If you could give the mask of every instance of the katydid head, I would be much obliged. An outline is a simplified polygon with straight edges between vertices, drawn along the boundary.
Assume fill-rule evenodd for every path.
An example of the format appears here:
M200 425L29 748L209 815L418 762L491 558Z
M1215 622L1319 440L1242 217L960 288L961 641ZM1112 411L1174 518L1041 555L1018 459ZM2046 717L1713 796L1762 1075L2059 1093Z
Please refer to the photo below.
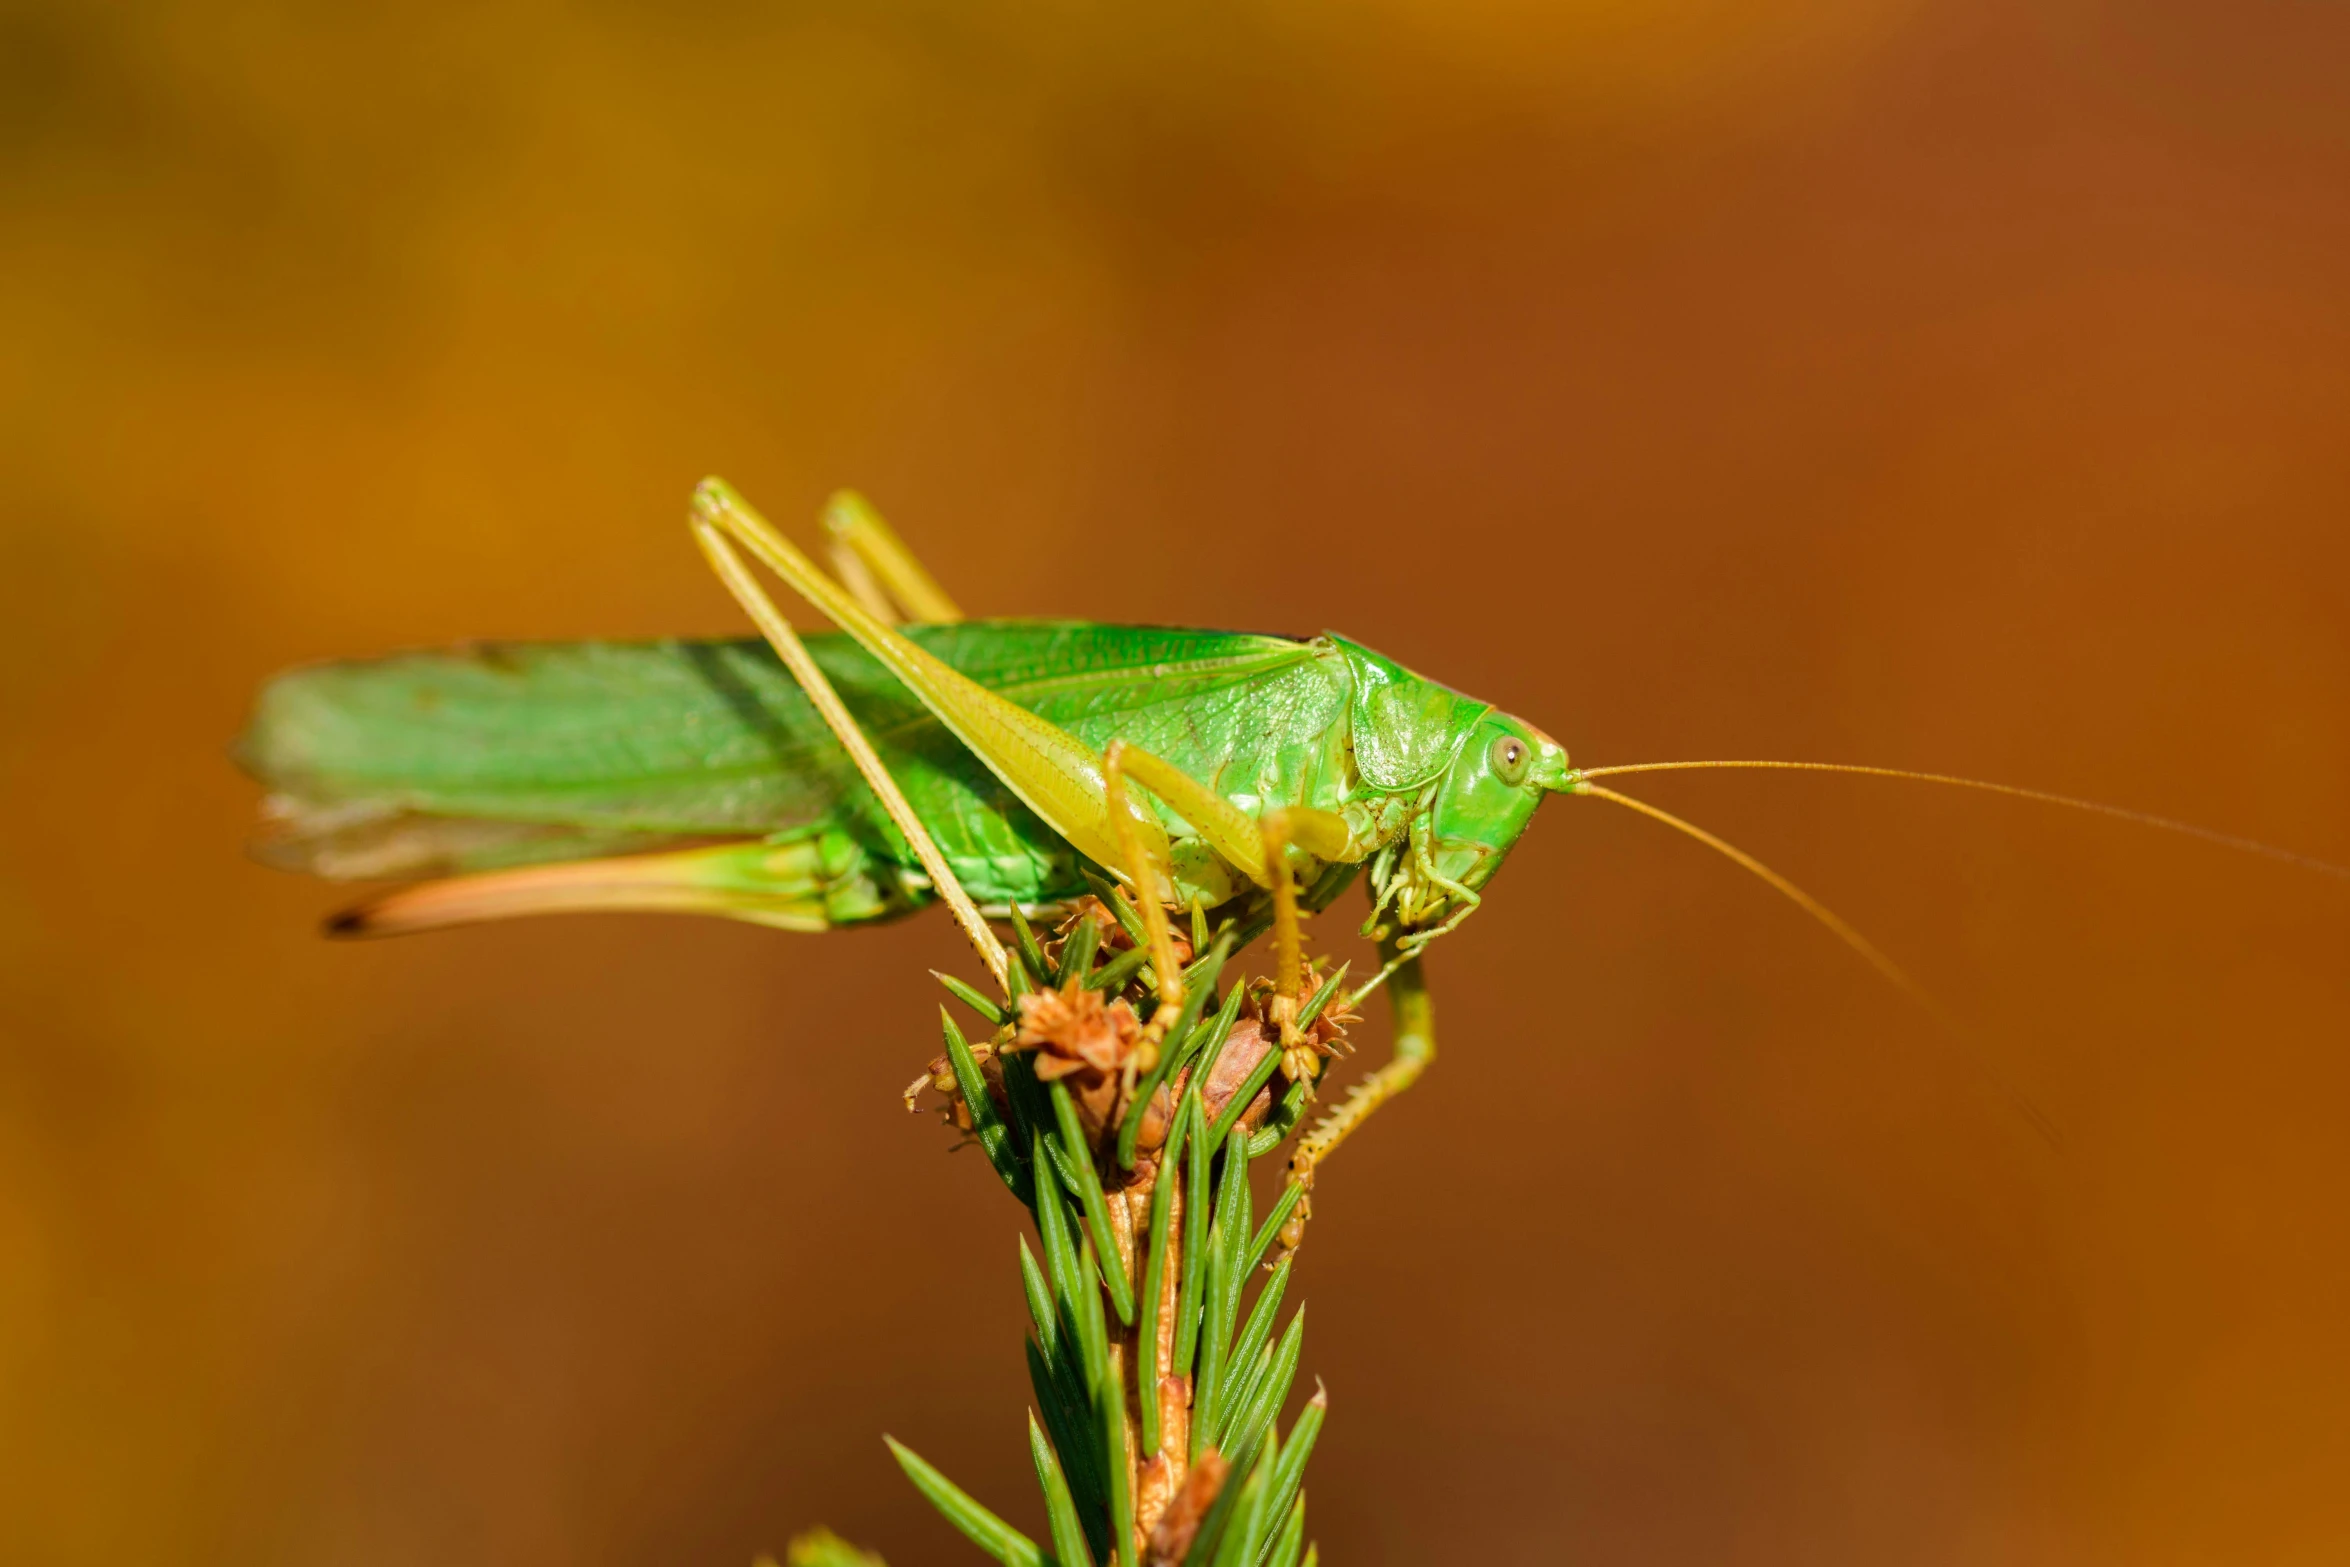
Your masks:
M1545 793L1571 787L1572 776L1565 748L1528 723L1499 711L1485 710L1469 727L1442 773L1433 782L1405 842L1392 845L1371 865L1374 912L1366 931L1379 931L1383 915L1391 910L1405 949L1412 952L1459 924L1480 902L1477 890L1489 881L1527 826Z
M1438 786L1428 814L1428 851L1437 879L1474 891L1489 880L1527 826L1545 794L1567 785L1570 770L1566 749L1534 726L1500 711L1490 711L1473 727Z

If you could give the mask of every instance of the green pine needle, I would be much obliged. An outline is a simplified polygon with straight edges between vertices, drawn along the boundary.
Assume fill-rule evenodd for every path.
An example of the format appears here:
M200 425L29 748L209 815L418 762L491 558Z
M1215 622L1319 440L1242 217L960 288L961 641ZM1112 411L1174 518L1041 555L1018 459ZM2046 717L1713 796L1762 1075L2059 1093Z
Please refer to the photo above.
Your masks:
M1269 1493L1272 1454L1268 1453L1265 1460L1247 1469L1245 1482L1238 1487L1239 1495L1227 1519L1210 1561L1217 1567L1252 1567L1268 1529L1266 1503ZM1231 1473L1236 1477L1245 1471L1236 1462Z
M1292 1083L1272 1109L1250 1141L1249 1148L1251 1159L1261 1157L1271 1152L1293 1132L1310 1100L1314 1083L1304 1079Z
M1125 932L1134 948L1141 949L1148 947L1147 931L1140 916L1121 887L1099 872L1086 867L1084 874L1088 883Z
M1157 1387L1164 1369L1158 1364L1160 1323L1166 1285L1174 1186L1181 1176L1181 1158L1196 1101L1187 1096L1179 1107L1160 1157L1149 1208L1147 1256L1137 1335L1140 1358L1136 1380L1142 1454L1147 1458L1158 1454L1161 1436Z
M1082 1290L1074 1304L1078 1342L1087 1389L1098 1402L1103 1385L1110 1380L1107 1327L1100 1288ZM1082 1276L1098 1279L1099 1273L1091 1242L1090 1238L1082 1243L1080 1266Z
M1090 1288L1084 1271L1080 1268L1077 1241L1072 1232L1074 1227L1061 1184L1062 1172L1053 1158L1041 1158L1031 1167L1037 1172L1035 1213L1047 1271L1057 1306L1064 1319L1073 1324L1079 1319L1080 1297ZM1050 1139L1040 1139L1036 1145L1041 1151L1053 1148Z
M1250 1276L1245 1257L1253 1239L1252 1213L1253 1192L1249 1179L1249 1164L1245 1140L1225 1150L1219 1218L1223 1255L1218 1262L1218 1277L1222 1291L1217 1310L1218 1327L1227 1349L1238 1321L1239 1302Z
M1305 1500L1301 1494L1289 1508L1283 1526L1263 1559L1264 1567L1296 1567L1303 1541ZM1279 1469L1275 1469L1275 1507L1279 1506Z
M1035 1544L983 1506L911 1450L885 1434L884 1439L903 1470L919 1492L962 1534L1006 1567L1043 1567L1045 1556Z
M1110 1533L1122 1557L1135 1532L1132 1472L1128 1460L1123 1378L1116 1358L1111 1359L1099 1389L1099 1416L1108 1486Z
M1082 1178L1092 1172L1090 1149L1073 1098L1065 1081L1055 1080L1049 1090L1061 1137L1064 1175L1075 1187L1093 1235L1095 1252L1115 1310L1122 1325L1132 1326L1135 1320L1135 1300L1132 1285L1117 1246L1117 1238L1099 1180Z
M1035 934L1016 902L1009 905L1009 917L1015 933L1015 950L1032 989L1048 988L1050 982L1048 969Z
M1293 1424L1288 1441L1282 1446L1274 1473L1276 1507L1285 1506L1291 1497L1296 1496L1302 1509L1302 1498L1299 1494L1305 1468L1321 1429L1328 1406L1327 1391L1319 1387Z
M1075 1379L1074 1367L1063 1367L1059 1373L1045 1362L1033 1339L1025 1342L1031 1383L1056 1452L1065 1456L1064 1473L1085 1531L1098 1553L1106 1555L1108 1546L1106 1489L1101 1478L1088 1400L1069 1386Z
M1196 1371L1194 1375L1190 1459L1195 1466L1209 1445L1214 1411L1224 1373L1226 1344L1223 1336L1217 1329L1214 1302L1219 1293L1221 1248L1214 1244L1216 1236L1211 1228L1203 1274Z
M1015 1151L1013 1134L997 1110L969 1045L950 1015L940 1007L942 1031L954 1075L973 1126L973 1136L1009 1190L1025 1203L1033 1204L1032 1178Z
M1270 1371L1251 1394L1247 1406L1237 1411L1232 1419L1230 1451L1236 1464L1252 1461L1260 1445L1273 1442L1273 1429L1281 1404L1285 1401L1295 1375L1302 1343L1306 1312L1302 1306L1292 1317L1273 1356Z
M1187 1179L1181 1277L1171 1375L1193 1375L1209 1246L1211 1158L1204 1131L1204 1105L1197 1085L1201 1074L1197 1074L1185 1098L1192 1129Z
M1098 948L1099 926L1093 919L1077 920L1064 945L1056 975L1056 984L1066 986L1074 979L1082 980L1088 972Z
M1084 1412L1090 1405L1074 1335L1074 1324L1055 1297L1043 1271L1023 1238L1020 1245L1023 1288L1036 1336L1029 1344L1029 1366L1033 1388L1058 1448L1070 1455L1071 1484L1098 1504L1101 1488L1090 1442L1074 1443L1074 1434L1087 1428Z
M1272 1484L1271 1463L1274 1455L1269 1450L1265 1460L1252 1468L1249 1494L1244 1495L1233 1529L1217 1554L1217 1567L1253 1567L1264 1548L1278 1516L1271 1507Z
M1262 1090L1280 1064L1282 1053L1278 1047L1268 1047L1265 1054L1251 1071L1241 1088L1235 1092L1209 1132L1209 1142L1212 1147L1221 1148L1227 1136L1238 1122L1248 1106Z
M975 988L960 979L933 969L932 974L950 994L980 1015L992 1027L1000 1027L1010 1014L1007 1008L991 1000Z
M1057 1455L1032 1410L1029 1417L1030 1453L1046 1502L1049 1530L1058 1567L1093 1567L1093 1558L1078 1517L1076 1504Z
M1024 1149L1033 1150L1049 1116L1042 1086L1036 1078L1034 1060L1030 1052L1006 1051L998 1058L1009 1112L1009 1123Z
M1019 1241L1024 1292L1040 1345L1048 1355L1057 1354L1060 1340L1059 1317L1049 1285L1023 1235Z
M1221 1408L1238 1414L1272 1365L1265 1352L1289 1278L1291 1263L1286 1258L1259 1292L1258 1299L1228 1361L1233 1375L1229 1395L1219 1400ZM1210 1442L1226 1452L1235 1450L1227 1439L1231 1425L1230 1418L1211 1421Z
M1219 1062L1245 996L1246 986L1234 985L1213 1021L1198 1050L1199 1062L1190 1079L1194 1084L1204 1085Z
M1281 1229L1288 1221L1304 1195L1304 1186L1294 1179L1284 1183L1283 1192L1269 1211L1250 1244L1243 1261L1243 1271L1252 1270L1263 1260Z
M1102 991L1113 996L1147 964L1149 956L1147 947L1137 946L1117 955L1092 972L1085 982L1085 988Z
M1315 1022L1337 992L1351 967L1350 960L1341 965L1313 995L1298 1015L1296 1026L1301 1030L1309 1027Z

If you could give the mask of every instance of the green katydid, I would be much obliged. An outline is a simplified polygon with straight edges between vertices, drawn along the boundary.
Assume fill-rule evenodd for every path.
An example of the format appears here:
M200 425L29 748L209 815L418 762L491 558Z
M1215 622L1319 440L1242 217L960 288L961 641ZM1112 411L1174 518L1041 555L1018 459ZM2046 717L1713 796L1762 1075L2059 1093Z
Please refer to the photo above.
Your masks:
M2344 873L2283 851L2092 802L1938 775L1804 763L1667 763L1580 771L1542 730L1417 675L1354 641L1044 621L968 621L867 506L844 493L826 513L840 579L827 576L715 479L696 490L692 526L706 554L766 640L482 646L291 670L266 686L240 756L272 790L273 860L334 878L428 878L337 917L338 933L387 933L561 910L664 910L716 914L804 932L841 928L948 902L1001 986L1008 968L985 917L1069 903L1102 871L1124 883L1149 925L1157 972L1171 977L1166 909L1262 914L1282 946L1277 1022L1296 1016L1296 905L1319 910L1366 872L1382 969L1396 1012L1395 1052L1300 1147L1306 1171L1425 1066L1435 1047L1420 952L1467 916L1548 793L1586 794L1635 808L1726 853L1801 905L1900 986L1916 987L1863 937L1783 877L1699 828L1593 781L1606 774L1674 767L1804 767L1944 782L2103 812ZM759 559L842 630L801 639L759 586L737 548Z

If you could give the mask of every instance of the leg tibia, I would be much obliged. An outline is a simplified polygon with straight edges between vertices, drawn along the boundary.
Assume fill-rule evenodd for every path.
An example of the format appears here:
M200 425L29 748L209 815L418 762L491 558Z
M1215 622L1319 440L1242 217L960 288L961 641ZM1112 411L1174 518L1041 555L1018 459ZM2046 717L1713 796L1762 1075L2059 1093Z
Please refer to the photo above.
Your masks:
M1400 963L1386 984L1394 1017L1394 1055L1383 1067L1355 1085L1346 1099L1310 1130L1291 1159L1293 1178L1310 1180L1314 1169L1383 1104L1412 1084L1435 1056L1433 1010L1419 958Z

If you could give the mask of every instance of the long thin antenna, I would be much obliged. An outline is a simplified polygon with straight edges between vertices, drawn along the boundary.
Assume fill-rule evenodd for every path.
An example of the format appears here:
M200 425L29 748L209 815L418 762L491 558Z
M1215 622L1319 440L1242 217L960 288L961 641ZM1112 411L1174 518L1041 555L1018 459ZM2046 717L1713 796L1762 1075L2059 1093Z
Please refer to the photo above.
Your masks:
M2065 807L2182 835L2342 879L2350 879L2350 868L2255 840L2140 811L2036 789L1938 773L1877 766L1781 760L1698 760L1619 765L1580 770L1571 775L1567 788L1572 793L1575 780L1627 774L1695 770L1768 770L1837 773L1939 784Z
M1970 1063L2051 1146L2061 1150L2062 1142L2050 1120L1986 1060L1972 1037L1948 1009L1847 921L1792 881L1748 853L1711 832L1654 805L1588 781L1593 774L1587 770L1573 792L1613 802L1659 822L1711 848L1768 884L1821 924L1932 1017L1942 1030L1963 1046Z

